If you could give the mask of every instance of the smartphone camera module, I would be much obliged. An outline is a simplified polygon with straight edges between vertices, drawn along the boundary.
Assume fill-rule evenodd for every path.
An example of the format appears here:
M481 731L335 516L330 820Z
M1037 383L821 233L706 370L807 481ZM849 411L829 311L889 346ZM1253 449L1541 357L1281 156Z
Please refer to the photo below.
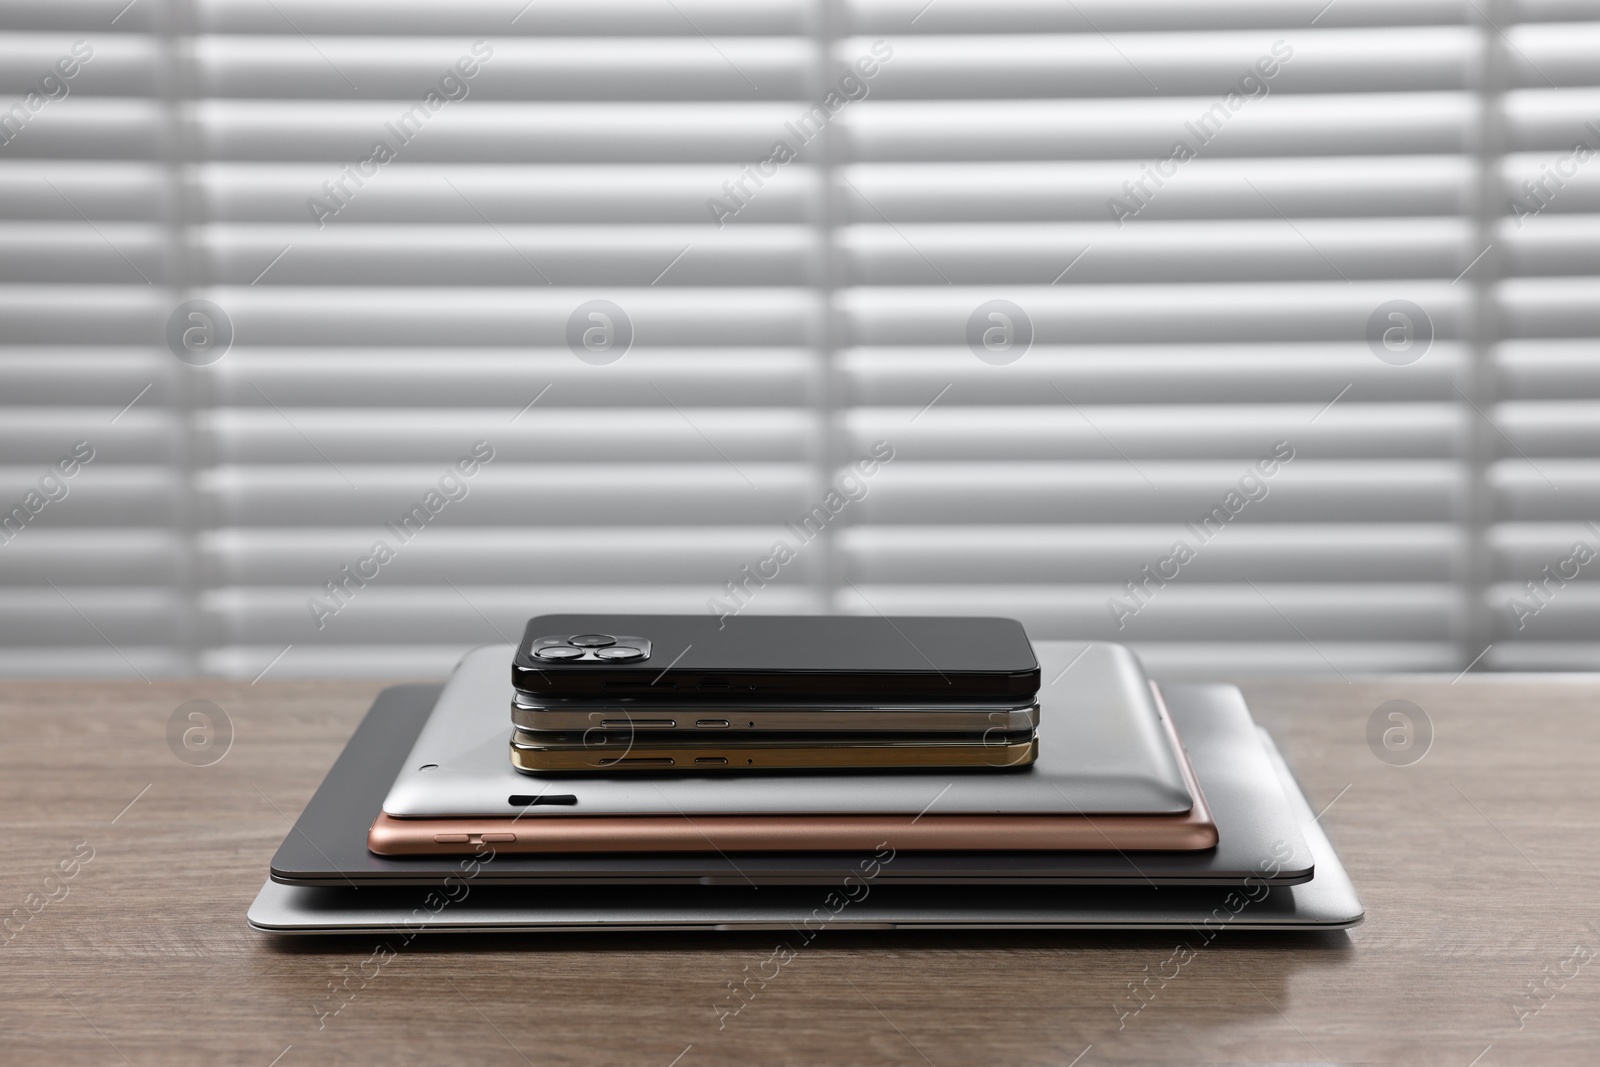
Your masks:
M530 653L534 659L546 662L579 664L609 662L632 662L648 659L651 652L650 642L640 637L591 633L573 635L553 635L541 637L532 642Z

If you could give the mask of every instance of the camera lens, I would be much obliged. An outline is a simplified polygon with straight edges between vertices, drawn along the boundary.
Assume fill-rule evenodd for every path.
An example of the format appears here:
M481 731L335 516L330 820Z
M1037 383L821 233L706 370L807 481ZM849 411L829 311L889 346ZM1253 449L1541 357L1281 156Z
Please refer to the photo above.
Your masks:
M600 634L581 634L571 638L568 644L582 648L600 648L615 645L616 641L612 636Z
M595 654L599 658L609 660L628 660L640 658L644 655L643 650L629 646L616 646L599 649Z
M535 650L534 655L538 658L546 660L571 660L580 658L586 654L582 649L567 646L558 645L543 647Z

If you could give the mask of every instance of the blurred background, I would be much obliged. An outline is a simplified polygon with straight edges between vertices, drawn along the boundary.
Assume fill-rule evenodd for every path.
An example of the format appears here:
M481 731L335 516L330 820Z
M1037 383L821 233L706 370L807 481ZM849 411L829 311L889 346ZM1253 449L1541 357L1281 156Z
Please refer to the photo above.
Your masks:
M1034 637L1120 639L1162 675L1596 669L1600 649L1600 3L1571 0L1152 0L131 0L3 0L0 30L0 673L9 675L440 676L468 646L517 638L527 616L553 611L993 613L1020 617Z

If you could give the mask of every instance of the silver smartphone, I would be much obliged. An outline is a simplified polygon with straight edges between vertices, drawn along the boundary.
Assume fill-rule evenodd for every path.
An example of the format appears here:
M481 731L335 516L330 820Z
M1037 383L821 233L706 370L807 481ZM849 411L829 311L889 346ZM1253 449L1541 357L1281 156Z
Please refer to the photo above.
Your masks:
M542 732L620 731L630 733L661 731L690 731L726 735L768 733L882 733L887 731L971 735L1024 733L1038 727L1039 704L1012 705L930 706L898 705L844 706L798 702L769 706L702 703L631 705L618 701L543 700L518 690L511 706L512 724L521 731Z

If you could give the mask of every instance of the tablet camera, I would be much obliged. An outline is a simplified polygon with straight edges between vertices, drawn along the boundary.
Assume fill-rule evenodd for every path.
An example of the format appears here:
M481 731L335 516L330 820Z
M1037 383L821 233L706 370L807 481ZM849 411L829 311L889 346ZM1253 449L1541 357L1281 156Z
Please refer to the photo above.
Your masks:
M595 653L596 657L603 660L619 661L632 660L642 658L644 654L641 649L629 646L619 646L598 649Z
M580 659L584 657L586 653L583 649L564 645L552 645L536 649L534 655L541 660L562 661Z

